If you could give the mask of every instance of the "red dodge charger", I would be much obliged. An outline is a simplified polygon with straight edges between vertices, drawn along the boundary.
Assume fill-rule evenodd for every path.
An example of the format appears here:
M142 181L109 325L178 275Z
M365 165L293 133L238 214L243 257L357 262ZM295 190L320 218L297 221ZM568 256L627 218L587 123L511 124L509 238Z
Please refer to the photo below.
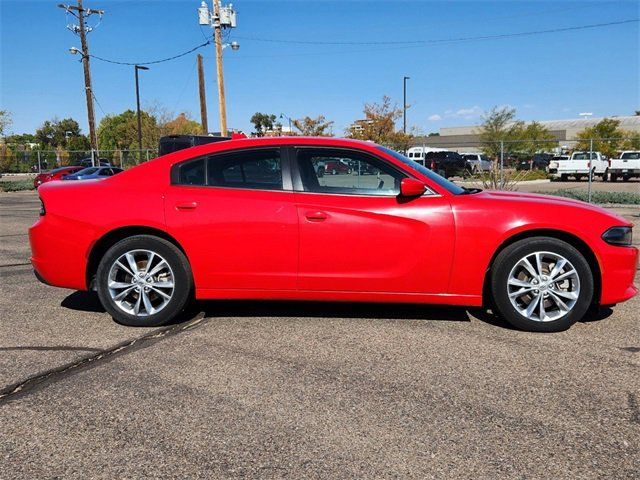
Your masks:
M37 277L49 285L82 290L96 289L104 308L122 325L155 326L170 322L191 299L265 299L390 302L487 306L518 328L533 331L563 331L582 318L590 307L612 305L633 298L638 250L631 245L632 223L600 208L576 201L540 195L468 189L458 186L396 152L371 143L340 139L293 137L231 140L194 147L169 154L104 180L48 183L38 188L42 204L40 219L30 228L31 258ZM337 160L353 167L348 175L321 175L321 166Z

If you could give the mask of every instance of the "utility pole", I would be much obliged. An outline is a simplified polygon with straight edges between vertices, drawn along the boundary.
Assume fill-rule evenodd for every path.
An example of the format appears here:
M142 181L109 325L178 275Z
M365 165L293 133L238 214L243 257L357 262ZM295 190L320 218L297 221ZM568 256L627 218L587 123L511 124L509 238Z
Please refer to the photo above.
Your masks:
M138 154L140 155L143 148L142 143L142 130L141 113L140 104L139 85L139 81L138 70L148 70L149 68L144 66L136 65L134 66L135 74L136 100L137 108L137 113L138 141L140 153Z
M197 57L198 79L199 83L199 92L200 104L201 122L202 128L204 135L208 134L208 123L207 116L206 97L205 84L203 64L203 58L201 54L198 54Z
M203 0L198 10L199 22L200 25L208 25L214 29L214 41L216 52L216 68L219 103L220 130L222 136L227 136L228 132L227 128L226 107L222 53L224 48L231 46L232 50L238 50L240 45L236 42L222 44L222 30L226 28L236 28L236 13L231 5L221 7L220 0L213 0L213 15L210 14L208 7L205 1Z
M406 88L407 80L411 78L407 76L404 76L403 79L403 133L406 134L406 113L407 109L406 94Z
M105 11L100 10L85 9L82 0L77 0L77 6L72 6L59 3L58 7L65 9L68 13L73 15L78 19L79 25L68 25L67 27L73 32L80 36L82 60L84 73L85 91L87 108L89 131L89 136L94 164L99 165L98 154L98 142L95 124L95 119L93 95L90 70L90 59L87 39L85 35L93 29L85 25L85 16L89 16L93 14L98 14L101 18ZM71 53L78 53L78 49L72 48Z

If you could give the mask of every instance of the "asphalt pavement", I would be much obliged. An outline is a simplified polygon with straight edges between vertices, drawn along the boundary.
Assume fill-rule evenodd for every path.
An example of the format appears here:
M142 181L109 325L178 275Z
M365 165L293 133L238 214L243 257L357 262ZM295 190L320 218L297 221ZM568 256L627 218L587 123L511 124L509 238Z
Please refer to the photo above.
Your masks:
M640 298L621 304L555 335L517 332L486 312L444 307L296 302L200 302L182 317L183 322L156 329L125 328L112 322L93 294L58 289L38 283L29 267L26 229L36 219L39 204L33 192L0 194L0 478L17 478L435 478L640 478ZM638 223L638 208L627 207L615 210Z

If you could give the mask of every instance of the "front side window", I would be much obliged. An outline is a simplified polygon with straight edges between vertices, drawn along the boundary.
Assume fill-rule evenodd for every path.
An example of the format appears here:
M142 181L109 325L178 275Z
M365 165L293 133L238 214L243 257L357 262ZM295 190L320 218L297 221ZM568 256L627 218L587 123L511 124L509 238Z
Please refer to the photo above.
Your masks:
M398 195L400 188L400 181L406 176L381 160L356 151L333 149L325 149L301 148L297 150L296 159L305 191L322 193L372 195Z

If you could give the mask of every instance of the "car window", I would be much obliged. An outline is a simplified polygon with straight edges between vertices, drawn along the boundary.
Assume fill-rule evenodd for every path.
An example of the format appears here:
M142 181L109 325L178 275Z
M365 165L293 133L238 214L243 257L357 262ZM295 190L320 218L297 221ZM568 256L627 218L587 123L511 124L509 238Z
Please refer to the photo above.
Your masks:
M244 188L282 190L282 175L280 154L279 149L261 149L259 150L250 150L209 156L207 165L208 185L237 188Z
M623 159L640 159L640 152L626 152L622 154L620 158Z
M98 171L98 176L110 176L112 173L110 169L108 168L103 168Z
M94 167L89 167L91 168L86 168L81 170L77 172L76 173L80 175L90 175L96 172L98 168Z
M296 154L296 159L305 191L323 193L373 195L399 195L400 181L406 176L382 160L356 151L336 149L299 148Z
M205 186L205 159L198 159L198 160L186 162L180 165L179 170L178 183L182 185L186 185Z

